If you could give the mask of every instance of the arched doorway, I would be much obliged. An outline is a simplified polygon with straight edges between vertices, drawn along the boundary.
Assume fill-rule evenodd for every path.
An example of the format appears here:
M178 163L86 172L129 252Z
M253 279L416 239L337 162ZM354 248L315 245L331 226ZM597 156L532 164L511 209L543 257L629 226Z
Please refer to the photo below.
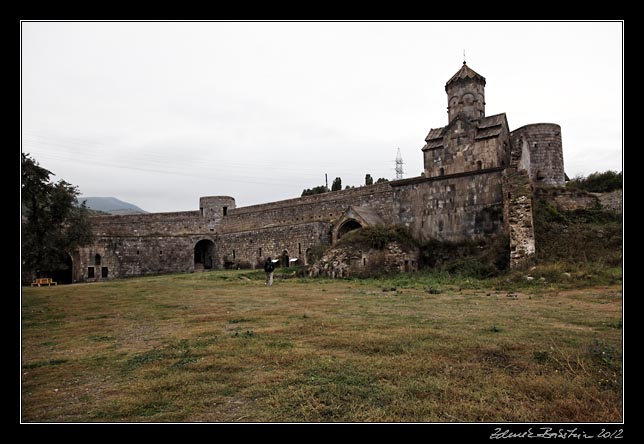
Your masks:
M280 258L280 266L283 267L289 267L289 258L288 251L284 250L281 255Z
M214 242L210 240L206 239L202 239L195 244L194 251L194 267L195 271L197 271L213 269L214 265Z
M313 256L311 247L305 250L305 265L311 265L313 261Z
M60 252L60 266L56 269L49 273L52 280L60 284L72 284L72 275L73 263L72 258L69 254L65 252Z
M362 228L362 225L357 221L353 219L349 219L340 226L337 232L337 240L342 239L340 238L349 232L357 229Z

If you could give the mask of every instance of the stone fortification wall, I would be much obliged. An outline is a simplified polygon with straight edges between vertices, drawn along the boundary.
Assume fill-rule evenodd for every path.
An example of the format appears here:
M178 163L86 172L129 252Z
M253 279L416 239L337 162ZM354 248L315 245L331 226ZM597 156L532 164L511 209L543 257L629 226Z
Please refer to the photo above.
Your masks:
M391 211L393 203L393 191L390 183L383 183L374 185L298 198L240 208L230 211L222 221L218 229L222 233L229 233L261 229L269 227L286 226L297 224L317 222L331 222L341 217L344 212L350 205L359 206L367 206L379 212L386 223L396 223L396 217Z
M201 217L199 211L189 211L185 212L157 213L111 216L100 216L92 217L91 221L95 234L99 236L150 236L185 235L195 233L205 233L210 232L207 221ZM214 225L211 229L214 233Z
M95 281L130 276L168 273L175 272L189 272L194 270L194 246L198 240L205 239L216 240L212 237L191 236L103 236L98 238L91 247L81 248L79 252L79 267L80 275L76 280ZM100 255L100 264L96 263L96 255ZM107 277L103 272L103 268L107 268Z
M267 257L277 259L286 255L290 259L298 259L297 265L309 265L310 250L319 244L330 244L332 224L326 222L308 222L267 228L256 230L224 234L220 235L215 254L216 261L215 268L241 268L262 266Z
M500 232L503 226L502 168L498 168L440 177L408 179L391 183L395 190L394 201L394 212L399 215L400 222L410 227L414 236L421 240L437 239L443 241L457 241L480 238Z

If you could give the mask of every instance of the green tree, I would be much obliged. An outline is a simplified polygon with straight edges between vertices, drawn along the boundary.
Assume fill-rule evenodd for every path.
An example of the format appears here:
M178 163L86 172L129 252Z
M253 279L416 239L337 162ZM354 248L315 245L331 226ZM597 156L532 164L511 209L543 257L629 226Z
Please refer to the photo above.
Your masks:
M377 183L381 183L388 182L389 180L385 178L380 178L375 182Z
M366 174L365 179L365 185L372 185L373 183L373 179L371 175L370 174Z
M336 177L333 182L332 185L331 191L335 191L342 190L342 182L340 177Z
M308 196L312 195L325 193L329 191L327 187L323 185L319 186L318 186L311 189L306 189L302 192L301 196Z
M63 180L54 183L49 180L53 173L41 167L34 159L23 153L21 173L22 235L22 265L25 270L33 270L39 277L65 268L65 253L92 242L93 237L84 201L80 206L76 203L79 192L76 187Z

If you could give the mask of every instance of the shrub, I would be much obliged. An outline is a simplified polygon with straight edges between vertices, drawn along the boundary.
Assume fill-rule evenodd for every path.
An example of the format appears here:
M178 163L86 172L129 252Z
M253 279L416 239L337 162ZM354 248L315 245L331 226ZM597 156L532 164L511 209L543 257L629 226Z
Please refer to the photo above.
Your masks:
M410 231L407 227L399 225L377 225L370 227L364 227L350 232L346 234L338 241L338 245L353 247L359 249L372 249L383 250L387 244L394 242L398 243L403 249L412 250L418 246Z
M608 192L620 189L622 189L623 183L622 172L608 171L603 172L595 172L586 177L580 176L576 177L568 182L565 187L572 189L579 189L591 192Z

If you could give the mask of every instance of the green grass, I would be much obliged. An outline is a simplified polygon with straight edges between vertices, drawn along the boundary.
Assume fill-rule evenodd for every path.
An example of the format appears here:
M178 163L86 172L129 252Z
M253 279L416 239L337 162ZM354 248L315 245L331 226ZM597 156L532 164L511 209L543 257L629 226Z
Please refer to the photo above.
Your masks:
M229 271L148 277L93 284L22 289L22 421L64 422L205 421L221 422L378 421L604 422L621 420L622 304L621 287L607 284L605 275L589 279L571 274L570 278L525 281L525 272L538 273L538 269L487 280L464 279L453 275L424 273L376 279L335 281L294 278L288 269L277 275L273 288L263 286L263 273Z

